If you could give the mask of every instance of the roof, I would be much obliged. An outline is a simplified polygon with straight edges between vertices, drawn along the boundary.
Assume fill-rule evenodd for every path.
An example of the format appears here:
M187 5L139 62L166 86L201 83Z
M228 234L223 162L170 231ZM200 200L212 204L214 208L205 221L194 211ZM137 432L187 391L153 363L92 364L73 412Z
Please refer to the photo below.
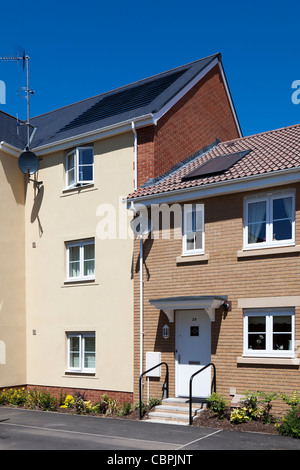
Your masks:
M199 60L119 88L55 110L30 119L31 125L37 128L32 144L32 148L39 147L107 127L139 118L159 111L177 95L216 59L220 61L222 56L218 53Z
M26 127L25 122L19 121L14 117L0 110L0 142L4 141L9 144L20 149L24 149L26 145L27 141L27 131Z
M145 198L156 195L169 193L176 191L205 187L221 182L231 182L246 177L268 174L281 170L287 170L300 167L300 124L240 138L225 142L216 142L212 148L202 150L191 156L184 162L156 180L154 184L145 185L129 195L127 199ZM210 165L213 169L218 168L217 161L220 157L228 160L228 165L221 165L222 170L209 173L201 171L201 167L207 162L215 163ZM239 154L239 158L232 158L233 154Z

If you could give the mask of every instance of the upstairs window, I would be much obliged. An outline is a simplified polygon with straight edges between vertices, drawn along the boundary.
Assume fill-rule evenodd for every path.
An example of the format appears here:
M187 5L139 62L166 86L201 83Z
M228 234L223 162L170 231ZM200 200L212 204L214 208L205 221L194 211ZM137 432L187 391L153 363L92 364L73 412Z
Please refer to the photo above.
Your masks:
M294 193L283 193L262 197L252 198L246 199L245 204L244 239L244 248L259 248L286 245L294 244L295 240L295 198Z
M66 156L66 187L71 188L82 185L87 184L93 183L94 177L94 154L93 147L79 147L69 152Z
M94 238L90 240L85 240L78 242L67 243L66 247L67 251L67 280L70 281L95 280L95 245Z
M184 206L183 229L183 255L204 254L204 204L188 204Z

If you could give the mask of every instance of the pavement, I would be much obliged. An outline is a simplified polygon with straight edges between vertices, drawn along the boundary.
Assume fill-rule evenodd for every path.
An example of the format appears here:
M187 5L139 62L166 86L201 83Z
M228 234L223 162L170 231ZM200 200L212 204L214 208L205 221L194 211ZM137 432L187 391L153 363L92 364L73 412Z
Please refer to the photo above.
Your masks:
M122 464L126 463L137 468L141 462L154 465L163 463L169 466L176 466L183 464L183 460L178 461L179 456L186 459L185 464L193 463L191 459L201 450L300 450L300 440L278 435L232 431L227 431L189 426L153 423L144 421L135 421L127 419L117 419L100 417L72 415L52 412L35 411L0 407L0 450L101 450L106 463L111 464ZM125 455L130 459L136 458L136 460L123 461ZM143 459L138 462L138 456ZM163 462L158 461L165 458Z

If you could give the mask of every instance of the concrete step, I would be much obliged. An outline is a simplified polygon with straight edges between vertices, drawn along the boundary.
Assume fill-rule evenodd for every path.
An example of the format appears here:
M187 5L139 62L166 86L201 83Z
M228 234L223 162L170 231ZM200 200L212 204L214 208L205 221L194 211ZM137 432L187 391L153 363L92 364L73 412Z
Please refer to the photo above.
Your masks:
M155 406L148 414L146 421L150 422L163 423L175 424L184 425L189 425L189 400L185 398L169 398L163 400L161 405ZM194 420L195 416L206 408L205 400L193 400L192 407L192 416Z

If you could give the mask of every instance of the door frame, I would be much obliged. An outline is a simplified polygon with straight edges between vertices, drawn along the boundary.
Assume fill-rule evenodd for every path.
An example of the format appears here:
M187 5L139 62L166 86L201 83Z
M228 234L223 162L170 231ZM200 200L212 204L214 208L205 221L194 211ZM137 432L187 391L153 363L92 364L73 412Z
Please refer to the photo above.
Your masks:
M178 346L179 340L178 333L179 335L178 326L178 317L177 313L185 311L190 313L195 312L203 312L209 317L206 310L204 309L198 308L200 309L191 309L185 310L187 309L177 310L175 312L175 396L178 397L183 397L183 395L179 395L179 364L179 360L178 362L179 357ZM210 329L210 348L209 355L211 358L211 321L209 321ZM201 366L200 364L199 369Z

